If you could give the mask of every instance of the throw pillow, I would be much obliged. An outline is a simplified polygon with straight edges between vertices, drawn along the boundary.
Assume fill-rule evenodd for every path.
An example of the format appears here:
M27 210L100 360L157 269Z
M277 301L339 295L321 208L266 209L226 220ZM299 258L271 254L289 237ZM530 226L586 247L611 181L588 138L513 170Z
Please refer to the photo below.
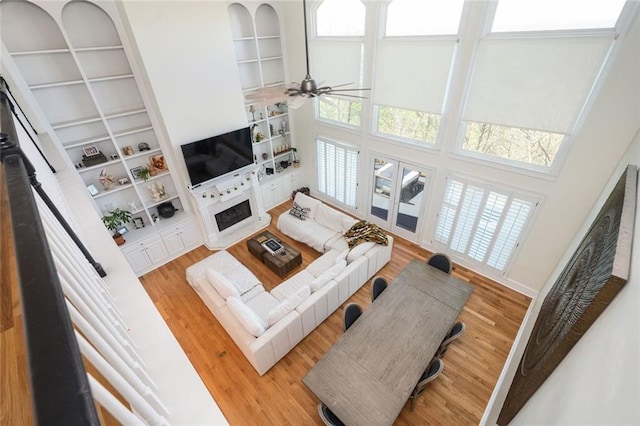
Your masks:
M296 203L294 202L289 212L289 214L301 220L306 220L308 217L310 210L310 208L306 207L303 208Z
M347 256L349 252L349 249L346 249L340 253L337 257L336 259L336 263L340 262L342 260L346 260Z
M256 337L258 337L266 331L267 325L256 313L236 297L229 297L227 300L227 305L229 309L235 317L249 333Z
M214 269L208 268L206 272L208 281L220 295L222 297L226 300L230 297L240 297L240 295L234 284L228 279L220 273Z
M372 248L376 244L373 242L362 242L350 250L347 256L347 263L349 263L363 255Z
M310 296L311 293L310 286L304 285L293 294L285 299L269 312L267 319L268 326L271 326L276 323L299 305L303 301Z
M346 260L340 260L333 266L323 273L318 277L311 281L310 286L312 292L315 292L338 275L341 271L345 269L347 264Z

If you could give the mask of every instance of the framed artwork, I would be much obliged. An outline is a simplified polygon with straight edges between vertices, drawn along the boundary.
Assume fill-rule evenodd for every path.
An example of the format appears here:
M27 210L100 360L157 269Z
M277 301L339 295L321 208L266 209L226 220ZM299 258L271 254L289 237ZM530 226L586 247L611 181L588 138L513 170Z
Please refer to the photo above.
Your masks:
M162 171L163 170L167 170L168 168L165 160L163 155L157 155L155 156L151 156L150 158L150 162L156 170Z
M96 155L100 153L97 147L95 146L89 146L83 148L83 152L86 157L88 157Z
M99 192L99 190L94 186L96 185L91 184L87 186L87 188L90 194L93 196L97 195Z
M134 179L140 179L141 177L141 175L142 167L135 167L131 169L130 170L130 171Z
M497 421L497 425L507 425L556 368L607 307L628 280L630 269L634 219L637 201L637 166L629 165L611 193L573 255L544 299L533 329Z
M133 221L135 229L140 229L145 227L145 225L143 219L140 217L135 217L137 218L133 218Z

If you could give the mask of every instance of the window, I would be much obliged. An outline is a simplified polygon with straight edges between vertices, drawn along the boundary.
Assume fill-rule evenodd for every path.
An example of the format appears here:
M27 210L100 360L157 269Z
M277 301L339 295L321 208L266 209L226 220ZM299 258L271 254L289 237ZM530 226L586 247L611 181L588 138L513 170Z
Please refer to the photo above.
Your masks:
M463 0L393 0L389 5L387 10L386 27L385 36L416 36L439 35L448 35L457 34L463 5Z
M496 10L491 32L532 31L567 30L605 28L614 28L617 20L626 1L624 0L499 0Z
M329 141L322 139L317 139L316 144L317 172L317 183L318 191L348 206L356 208L356 204L358 164L358 151L356 147L337 142Z
M378 108L378 124L377 131L380 133L421 143L434 144L438 131L441 115L384 106Z
M537 205L537 201L516 195L504 190L461 179L449 177L447 181L444 199L439 214L435 235L435 240L464 257L503 272L518 245L525 227L533 209Z
M462 148L468 151L484 154L499 158L539 166L550 167L560 147L565 135L553 133L481 123L467 123L465 136Z
M324 96L317 99L317 117L324 120L333 121L356 127L360 127L360 117L362 105L361 101L354 101L328 96Z
M324 0L318 7L316 13L316 34L321 37L326 36L363 36L365 24L365 7L360 0Z
M363 87L364 30L365 26L365 7L361 0L323 0L315 11L316 31L316 37L311 40L309 46L311 73L322 78L320 85L343 89L355 89ZM316 118L326 121L332 121L354 127L360 127L361 102L343 97L323 97L315 104ZM362 96L364 92L354 91L347 94Z

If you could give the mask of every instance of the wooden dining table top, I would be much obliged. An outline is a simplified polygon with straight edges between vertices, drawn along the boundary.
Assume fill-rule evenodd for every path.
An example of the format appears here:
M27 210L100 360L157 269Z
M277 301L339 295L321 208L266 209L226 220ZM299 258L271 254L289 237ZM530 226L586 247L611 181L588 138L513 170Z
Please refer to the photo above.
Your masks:
M472 286L419 260L412 260L362 315L303 378L303 383L337 416L347 425L391 425L396 418L411 394L421 375L425 371L447 333L459 314L473 290Z

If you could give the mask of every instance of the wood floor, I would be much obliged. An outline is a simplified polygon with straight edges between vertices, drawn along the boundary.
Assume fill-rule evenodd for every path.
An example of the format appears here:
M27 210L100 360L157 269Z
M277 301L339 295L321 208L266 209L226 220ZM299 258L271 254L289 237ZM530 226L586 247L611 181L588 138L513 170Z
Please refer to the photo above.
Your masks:
M143 276L141 281L231 425L251 425L322 424L317 413L318 399L302 384L302 378L342 334L341 316L342 307L336 311L263 376L259 376L214 317L187 283L184 269L213 253L203 246ZM457 265L453 274L473 285L474 291L460 317L467 325L466 333L446 352L444 373L430 384L411 413L407 403L396 421L397 425L478 424L531 299ZM428 252L405 240L396 237L391 260L379 273L390 281L414 258L426 259ZM260 277L267 291L283 281L247 251L245 240L227 250ZM276 230L275 223L278 215L289 207L288 202L270 211L274 220L269 228L272 233L301 250L303 259L302 269L321 254L293 241ZM370 286L368 282L346 302L355 301L366 309L370 304Z

